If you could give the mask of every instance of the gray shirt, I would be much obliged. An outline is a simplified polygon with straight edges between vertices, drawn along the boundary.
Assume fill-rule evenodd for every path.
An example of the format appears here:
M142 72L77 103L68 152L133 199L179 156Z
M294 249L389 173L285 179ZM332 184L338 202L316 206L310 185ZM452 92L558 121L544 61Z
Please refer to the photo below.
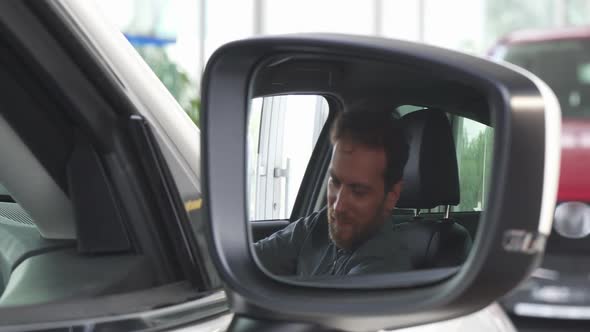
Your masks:
M255 250L263 265L271 272L278 275L294 275L302 277L329 275L347 275L373 273L382 273L411 270L412 266L409 254L406 249L401 248L390 223L385 222L379 231L355 250L351 251L340 249L331 241L329 234L326 208L323 209L297 221L270 236L255 243Z

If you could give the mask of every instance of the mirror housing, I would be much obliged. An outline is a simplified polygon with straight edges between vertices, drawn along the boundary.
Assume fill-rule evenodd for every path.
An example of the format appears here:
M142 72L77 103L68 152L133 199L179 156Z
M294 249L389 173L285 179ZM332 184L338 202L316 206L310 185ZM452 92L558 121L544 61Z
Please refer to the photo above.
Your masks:
M414 43L369 37L317 34L303 34L250 39L229 43L216 51L208 62L202 81L203 168L204 213L209 224L208 235L214 262L226 285L232 308L237 315L314 323L333 328L361 331L410 326L461 316L483 308L524 280L539 263L551 228L558 182L560 145L560 112L558 102L551 90L535 76L519 68L448 50ZM343 57L365 63L385 62L412 68L415 73L443 77L460 84L476 87L485 94L490 122L495 129L493 167L486 211L482 213L479 228L469 257L457 272L442 278L428 275L428 271L409 272L408 277L422 278L421 282L393 287L371 287L370 281L365 287L343 289L288 283L272 278L257 267L251 248L251 234L247 224L246 185L246 133L250 98L260 92L251 83L262 64L288 58L292 55L316 57Z

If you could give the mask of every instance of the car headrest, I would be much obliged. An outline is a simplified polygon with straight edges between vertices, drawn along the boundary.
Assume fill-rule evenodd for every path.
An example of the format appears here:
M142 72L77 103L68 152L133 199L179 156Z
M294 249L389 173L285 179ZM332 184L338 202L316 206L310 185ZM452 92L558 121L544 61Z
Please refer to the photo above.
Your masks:
M397 204L397 208L429 209L442 205L457 205L460 201L460 190L455 146L451 126L444 112L434 109L426 109L406 114L401 120L409 144L409 157L403 173L403 185L401 194Z

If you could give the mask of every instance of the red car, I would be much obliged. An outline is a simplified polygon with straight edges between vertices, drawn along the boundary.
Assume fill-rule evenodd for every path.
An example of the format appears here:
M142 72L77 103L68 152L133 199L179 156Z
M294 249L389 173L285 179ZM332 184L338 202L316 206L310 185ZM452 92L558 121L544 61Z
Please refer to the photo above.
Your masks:
M515 64L533 73L546 82L556 94L562 108L562 148L561 171L557 206L555 214L554 230L549 238L543 265L519 290L508 296L504 302L508 309L518 316L528 316L564 319L590 319L590 291L588 285L590 281L590 268L588 264L590 253L590 171L590 27L527 31L520 31L510 34L499 40L489 53L490 57Z

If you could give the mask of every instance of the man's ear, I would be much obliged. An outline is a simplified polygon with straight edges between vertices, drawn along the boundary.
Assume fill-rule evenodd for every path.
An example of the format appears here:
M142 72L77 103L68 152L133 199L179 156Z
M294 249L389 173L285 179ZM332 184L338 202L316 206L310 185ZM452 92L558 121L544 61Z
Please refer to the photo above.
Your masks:
M385 200L385 208L390 211L394 209L400 196L403 183L402 180L401 180L394 184L393 184L389 192L387 192Z

